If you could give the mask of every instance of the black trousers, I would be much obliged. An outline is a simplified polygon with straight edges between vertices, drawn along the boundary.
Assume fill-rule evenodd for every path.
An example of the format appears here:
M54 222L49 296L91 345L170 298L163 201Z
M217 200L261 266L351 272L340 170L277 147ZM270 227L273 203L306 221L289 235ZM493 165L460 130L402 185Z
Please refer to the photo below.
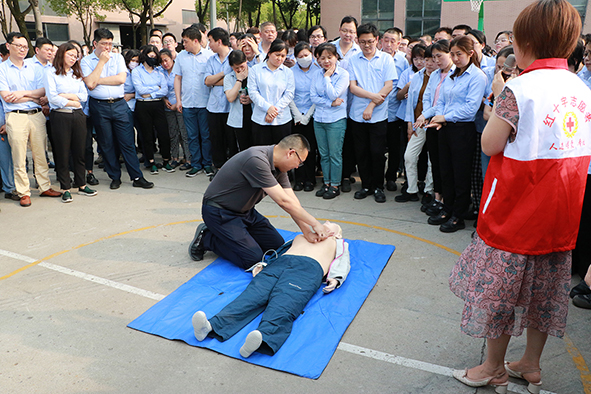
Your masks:
M397 171L404 166L402 159L402 167L401 166L401 158L403 158L408 140L407 135L407 123L402 120L398 119L393 122L388 122L387 127L388 167L387 165L386 179L388 181L396 181L397 177Z
M160 152L164 161L169 161L171 157L170 150L170 138L163 100L155 101L143 101L137 100L135 108L135 113L139 122L142 135L142 146L146 163L154 161L154 147L155 143L154 128L156 131Z
M342 179L349 179L355 171L357 163L356 161L355 146L353 132L354 125L354 121L348 118L347 121L347 127L345 132L345 136L344 140L342 153L343 157L343 162Z
M443 192L442 188L442 184L440 170L439 140L439 131L434 128L426 128L426 146L431 163L431 167L433 179L433 184L434 192L441 193Z
M581 216L581 220L578 235L575 249L572 252L572 273L579 274L580 278L584 278L591 263L591 175L587 175L587 179Z
M61 189L68 190L72 187L69 171L70 154L72 158L75 185L82 186L86 184L85 175L85 152L87 132L86 123L86 117L80 108L72 113L64 113L53 111L50 112L50 119L53 129L53 150L57 176Z
M383 189L384 185L385 157L387 133L387 120L375 123L359 123L352 120L355 153L362 184L362 188L373 190L377 188Z
M282 139L287 136L291 134L292 121L285 124L276 126L272 125L261 125L255 122L252 123L252 140L253 146L266 145L271 145L276 144Z
M212 163L217 168L221 168L229 158L238 153L238 146L234 132L230 129L227 126L228 113L213 113L208 111L208 117L209 133L212 146Z
M310 182L314 184L316 183L315 172L317 149L317 145L312 118L307 125L294 125L292 128L292 134L301 134L307 139L311 147L303 166L295 170L295 178L296 182Z
M203 235L203 243L206 250L210 250L241 268L246 269L250 267L261 260L265 252L272 249L277 250L284 242L282 237L266 218L257 212L254 208L245 213L239 213L205 204L202 207L202 217L209 230Z
M459 218L464 218L468 212L471 200L471 177L473 156L475 147L476 134L476 130L474 122L460 122L456 123L449 123L439 130L439 142L440 168L443 192L444 204L444 211Z
M94 161L93 138L93 125L91 117L86 117L86 129L87 135L86 133L85 152L85 168L88 172L93 170Z
M242 128L235 128L228 126L227 127L234 133L238 147L238 150L241 151L248 149L252 146L252 125L253 123L251 119L252 117L252 108L250 104L242 105L243 111L243 117Z

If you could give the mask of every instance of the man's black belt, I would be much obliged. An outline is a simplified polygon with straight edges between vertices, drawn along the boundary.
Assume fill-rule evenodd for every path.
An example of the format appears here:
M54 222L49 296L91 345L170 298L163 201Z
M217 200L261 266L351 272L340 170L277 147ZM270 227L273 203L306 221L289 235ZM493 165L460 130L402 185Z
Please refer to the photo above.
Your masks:
M37 109L25 110L16 110L10 111L11 113L26 114L30 115L31 114L35 114L42 111L41 110L40 108L35 108Z
M103 99L99 99L93 98L93 100L95 100L99 102L103 102L107 103L112 104L119 101L123 99L123 97L119 98L115 98Z
M221 209L226 209L219 204L211 200L203 200L203 205L206 205L214 207Z

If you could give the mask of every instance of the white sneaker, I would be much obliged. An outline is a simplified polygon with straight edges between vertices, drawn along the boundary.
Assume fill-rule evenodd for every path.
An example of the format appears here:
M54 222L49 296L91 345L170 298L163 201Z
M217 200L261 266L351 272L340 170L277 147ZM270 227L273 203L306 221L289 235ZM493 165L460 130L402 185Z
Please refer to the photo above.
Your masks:
M198 341L202 341L206 338L208 334L212 329L212 327L206 316L204 312L198 311L193 315L192 320L192 324L194 328L194 332L195 336Z
M242 357L247 358L262 345L262 336L261 331L255 330L250 332L246 338L244 345L240 349L240 353Z

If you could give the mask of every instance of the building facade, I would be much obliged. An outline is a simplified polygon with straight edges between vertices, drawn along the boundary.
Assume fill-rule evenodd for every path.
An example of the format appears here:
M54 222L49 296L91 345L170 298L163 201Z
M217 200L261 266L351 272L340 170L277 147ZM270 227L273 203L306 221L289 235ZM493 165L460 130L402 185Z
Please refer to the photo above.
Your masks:
M399 27L408 35L417 37L423 34L432 34L440 26L452 27L459 24L466 24L474 28L478 28L478 13L472 11L469 0L348 0L344 2L340 0L321 0L321 24L327 29L329 38L337 37L340 21L346 15L354 16L360 23L375 23L381 31L394 26ZM488 37L494 38L498 32L505 30L511 30L514 22L520 12L534 0L485 0L483 4L484 10L484 31ZM580 13L583 21L583 33L591 32L590 18L586 18L587 10L591 10L589 4L591 0L569 0Z

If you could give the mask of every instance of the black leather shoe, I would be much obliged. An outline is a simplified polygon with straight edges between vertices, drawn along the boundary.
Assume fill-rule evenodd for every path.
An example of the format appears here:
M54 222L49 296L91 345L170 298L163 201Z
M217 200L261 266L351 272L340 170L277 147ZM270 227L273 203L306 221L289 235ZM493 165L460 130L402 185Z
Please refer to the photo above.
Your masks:
M438 215L430 217L429 216L428 222L429 224L434 225L441 225L445 223L450 219L450 215L443 211L441 211Z
M591 309L591 294L588 294L584 295L578 295L573 298L573 304L578 307L586 309Z
M296 182L293 188L294 191L302 191L304 187L303 183L301 182Z
M326 193L328 191L329 187L328 185L324 184L323 185L316 193L315 196L318 197L323 197L324 193Z
M314 190L314 184L311 182L306 182L305 181L303 190L306 192L310 192Z
M191 258L195 261L199 261L203 260L204 252L205 254L205 249L203 245L203 236L206 230L208 231L207 227L205 223L201 223L197 228L195 235L189 246L189 253Z
M426 211L428 204L430 204L433 200L433 195L429 193L425 193L422 198L421 201L422 204L421 211L424 212ZM425 208L425 210L423 210L423 205Z
M99 182L98 180L93 173L88 173L86 176L86 183L92 186L95 186L99 184Z
M323 199L332 199L341 194L338 186L330 186L323 196Z
M424 181L419 181L418 184L418 189L419 189L418 193L422 195L426 194L424 190L426 185Z
M465 224L463 219L458 218L454 216L452 216L448 221L440 226L440 231L446 233L452 233L465 228Z
M8 199L15 201L20 201L20 197L15 193L11 192L6 192L5 194L5 198Z
M386 197L382 189L376 188L374 192L374 198L377 203L382 203L386 202Z
M344 192L350 192L351 190L351 183L349 179L343 179L341 185L341 190Z
M121 184L121 180L119 179L113 179L110 184L110 189L114 190L119 188Z
M407 202L410 201L419 201L419 197L417 193L409 193L405 192L395 197L395 201L401 203Z
M396 191L397 189L397 185L395 181L391 180L388 180L386 184L386 189L389 191Z
M133 181L133 187L140 187L146 189L148 189L153 188L154 184L155 183L149 182L143 177L141 177Z
M436 201L424 212L429 216L436 216L440 214L442 212L444 207L442 202Z
M368 190L370 189L363 188L362 189L356 192L355 191L354 198L357 199L363 199L367 197L369 195L371 195L375 192L373 191Z
M571 290L569 295L571 299L578 295L584 295L591 294L591 289L584 280L583 280Z

